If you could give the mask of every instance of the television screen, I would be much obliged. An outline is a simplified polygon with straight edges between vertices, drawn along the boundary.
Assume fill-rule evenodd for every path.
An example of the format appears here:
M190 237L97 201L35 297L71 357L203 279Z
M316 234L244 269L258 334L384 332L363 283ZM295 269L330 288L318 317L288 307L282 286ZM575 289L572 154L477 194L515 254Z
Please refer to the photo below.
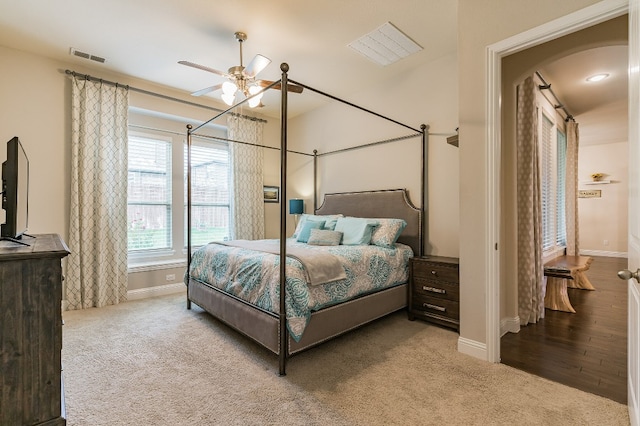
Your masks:
M7 144L7 159L2 165L2 207L5 211L5 223L1 225L0 236L4 239L20 239L23 234L27 231L28 225L28 198L29 176L29 163L28 158L24 149L18 138L14 136Z

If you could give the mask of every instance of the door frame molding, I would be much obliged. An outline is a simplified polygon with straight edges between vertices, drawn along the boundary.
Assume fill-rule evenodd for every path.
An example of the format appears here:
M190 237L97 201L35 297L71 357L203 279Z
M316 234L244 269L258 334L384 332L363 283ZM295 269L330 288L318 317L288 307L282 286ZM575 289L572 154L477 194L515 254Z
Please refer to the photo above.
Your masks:
M488 199L485 215L486 219L485 228L488 244L485 256L486 272L485 280L486 286L486 359L491 362L500 363L500 313L501 309L500 298L500 252L497 248L500 240L500 170L501 148L501 62L503 57L592 26L625 14L629 9L629 0L604 0L598 3L488 46L486 52L486 130L485 135L487 143L485 162L486 170L485 186Z

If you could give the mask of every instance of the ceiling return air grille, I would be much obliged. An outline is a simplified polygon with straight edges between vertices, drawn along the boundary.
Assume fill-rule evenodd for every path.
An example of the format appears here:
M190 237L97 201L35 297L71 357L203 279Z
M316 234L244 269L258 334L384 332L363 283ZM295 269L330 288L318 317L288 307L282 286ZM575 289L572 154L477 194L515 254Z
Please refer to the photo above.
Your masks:
M105 63L106 59L102 57L83 52L72 47L71 49L70 47L70 55L94 61L100 63Z
M411 39L391 23L386 21L382 26L350 43L348 46L372 61L383 66L388 65L424 49Z

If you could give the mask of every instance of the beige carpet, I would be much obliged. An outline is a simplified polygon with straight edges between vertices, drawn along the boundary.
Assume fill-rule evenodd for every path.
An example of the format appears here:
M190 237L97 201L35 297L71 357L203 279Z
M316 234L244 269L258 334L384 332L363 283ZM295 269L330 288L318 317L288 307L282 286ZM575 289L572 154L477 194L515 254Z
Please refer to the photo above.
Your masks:
M403 313L395 314L290 359L286 377L277 376L277 357L213 319L197 307L186 311L183 294L125 303L116 306L64 313L63 358L68 425L399 425L624 425L629 423L627 407L607 399L577 390L498 364L491 364L456 352L457 333L420 321L410 322Z

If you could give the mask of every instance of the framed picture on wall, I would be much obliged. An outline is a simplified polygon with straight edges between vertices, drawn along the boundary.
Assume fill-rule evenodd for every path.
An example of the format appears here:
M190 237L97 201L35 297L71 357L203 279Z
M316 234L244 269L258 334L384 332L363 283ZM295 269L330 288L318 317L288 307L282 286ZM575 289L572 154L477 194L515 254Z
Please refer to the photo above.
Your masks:
M264 202L267 203L278 203L279 201L279 187L275 186L264 186L263 188L263 192Z

